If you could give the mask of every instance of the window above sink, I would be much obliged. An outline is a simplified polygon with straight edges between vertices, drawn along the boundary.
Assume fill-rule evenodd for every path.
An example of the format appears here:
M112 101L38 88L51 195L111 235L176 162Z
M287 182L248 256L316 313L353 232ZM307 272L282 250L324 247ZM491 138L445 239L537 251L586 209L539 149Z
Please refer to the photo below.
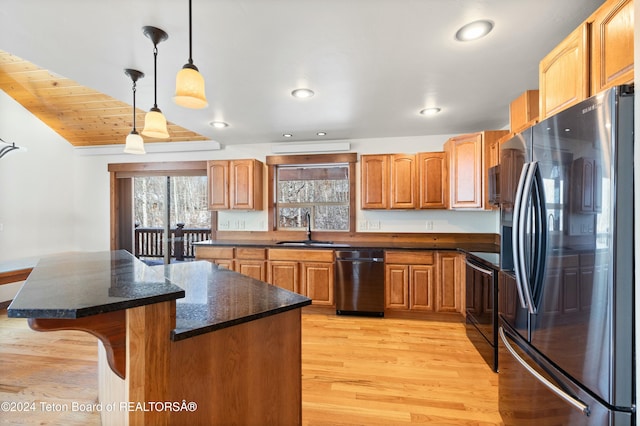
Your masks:
M277 168L276 201L277 207L276 214L278 230L305 229L310 225L306 221L311 218L311 230L336 231L349 231L349 191L350 187L349 176L349 169L347 164L330 164L328 165L293 165L281 166Z

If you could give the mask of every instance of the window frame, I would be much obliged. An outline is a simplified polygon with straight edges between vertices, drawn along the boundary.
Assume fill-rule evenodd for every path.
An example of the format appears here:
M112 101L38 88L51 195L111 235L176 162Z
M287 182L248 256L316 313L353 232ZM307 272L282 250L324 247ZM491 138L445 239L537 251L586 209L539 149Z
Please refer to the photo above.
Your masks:
M349 224L349 229L345 231L315 231L318 232L335 232L346 233L355 232L356 228L356 216L355 212L356 204L356 171L357 153L345 153L343 154L320 154L298 155L274 156L267 156L265 162L267 166L268 178L268 230L272 231L287 232L283 230L278 230L276 219L277 214L276 191L276 179L277 167L281 165L318 165L340 163L348 165L349 173L349 207L350 211Z

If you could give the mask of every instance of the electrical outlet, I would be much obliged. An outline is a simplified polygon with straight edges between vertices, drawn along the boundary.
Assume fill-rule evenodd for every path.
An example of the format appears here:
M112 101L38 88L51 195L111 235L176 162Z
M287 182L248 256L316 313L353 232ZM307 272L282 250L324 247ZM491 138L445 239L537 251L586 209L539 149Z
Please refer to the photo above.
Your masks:
M358 229L361 231L365 231L368 229L367 222L366 220L359 220L358 223Z
M427 221L426 222L426 228L428 231L432 231L433 229L433 221L429 220Z
M239 228L237 229L243 229L241 230L245 229L245 222L244 220L240 220L239 223Z
M230 226L230 224L228 220L223 221L219 222L219 229L224 230L228 230Z
M371 230L379 230L380 228L380 221L368 221L368 229Z

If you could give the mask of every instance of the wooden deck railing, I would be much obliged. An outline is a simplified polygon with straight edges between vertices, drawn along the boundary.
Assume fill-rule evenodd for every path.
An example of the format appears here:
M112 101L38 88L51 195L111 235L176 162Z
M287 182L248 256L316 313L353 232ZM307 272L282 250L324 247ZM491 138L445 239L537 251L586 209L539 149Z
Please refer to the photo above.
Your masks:
M193 244L195 242L211 239L211 229L189 228L184 228L184 224L178 223L175 228L170 230L169 243L170 257L180 260L195 258L195 250ZM150 228L136 227L134 237L134 248L136 257L143 257L160 258L164 257L164 230L161 228Z

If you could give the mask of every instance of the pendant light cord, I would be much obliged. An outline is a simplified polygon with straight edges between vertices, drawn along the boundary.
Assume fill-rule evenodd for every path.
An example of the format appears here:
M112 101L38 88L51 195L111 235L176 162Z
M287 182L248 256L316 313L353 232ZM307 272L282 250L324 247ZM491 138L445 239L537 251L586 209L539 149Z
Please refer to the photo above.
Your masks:
M193 65L192 54L192 2L193 1L189 0L189 57L188 61L190 65Z
M134 79L132 87L133 97L133 130L135 133L136 129L136 82Z
M154 56L154 105L153 109L158 109L157 106L157 55L158 53L157 44L154 43L154 52L153 50Z

